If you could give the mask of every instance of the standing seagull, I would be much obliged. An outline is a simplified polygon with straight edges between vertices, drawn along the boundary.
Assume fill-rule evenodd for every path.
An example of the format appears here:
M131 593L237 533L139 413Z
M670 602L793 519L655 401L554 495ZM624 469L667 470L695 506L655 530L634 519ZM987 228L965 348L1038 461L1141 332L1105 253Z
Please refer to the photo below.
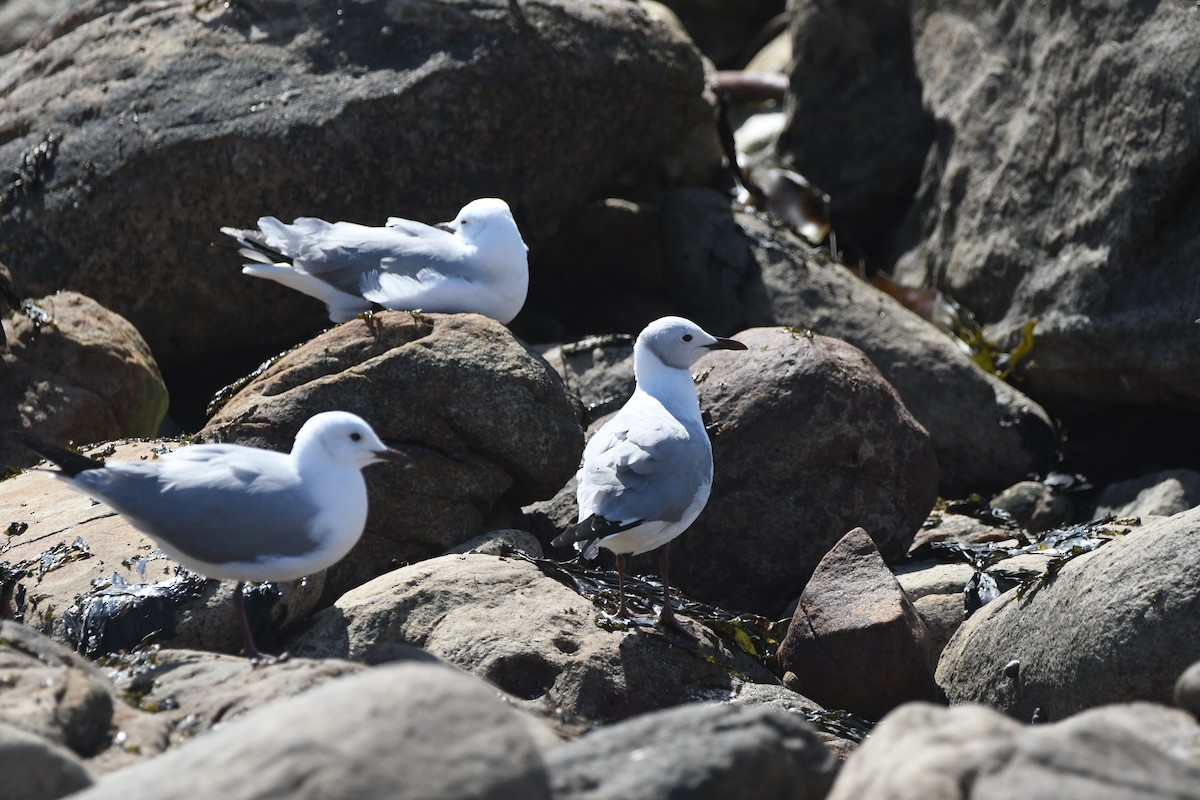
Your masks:
M635 393L623 408L592 437L585 449L578 479L579 522L552 540L553 545L575 544L585 558L594 558L601 546L616 554L620 595L619 617L629 617L622 584L626 558L661 547L660 566L664 596L662 623L685 631L672 613L668 577L669 543L691 525L708 502L713 476L712 448L702 420L690 367L710 350L746 350L745 345L732 339L714 337L687 319L666 316L646 326L634 344Z
M315 217L299 217L290 226L271 216L260 218L255 232L226 227L220 230L239 242L239 253L253 261L243 266L243 274L270 279L325 302L332 322L344 322L371 308L373 303L389 309L455 313L476 311L507 325L523 307L528 289L528 251L507 203L497 198L480 198L465 205L452 222L434 225L393 217L381 228L346 222L330 223Z
M382 460L412 465L408 455L386 446L364 420L349 412L333 411L315 415L300 428L290 454L231 444L201 444L181 448L152 461L106 463L42 442L20 431L13 434L27 446L60 468L52 474L75 490L107 503L138 529L151 536L170 558L209 578L236 580L234 603L244 643L244 654L252 659L264 657L255 644L244 607L243 586L248 581L289 581L323 570L343 558L362 535L367 515L367 492L361 469Z

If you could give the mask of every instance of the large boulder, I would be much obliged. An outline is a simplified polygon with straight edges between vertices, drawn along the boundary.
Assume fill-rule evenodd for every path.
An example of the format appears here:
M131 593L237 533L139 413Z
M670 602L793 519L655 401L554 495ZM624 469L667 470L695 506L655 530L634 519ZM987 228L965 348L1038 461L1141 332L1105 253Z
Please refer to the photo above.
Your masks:
M544 764L520 716L488 686L443 665L405 664L385 667L338 679L294 697L265 707L211 734L198 737L169 753L105 777L92 788L74 796L79 800L121 797L131 800L173 800L200 796L245 800L283 796L304 800L338 796L372 800L484 800L547 800L551 796Z
M1200 798L1200 763L1195 759L1200 732L1193 720L1181 712L1150 704L1105 706L1056 724L1026 726L984 707L967 705L948 708L922 703L905 704L883 720L842 769L827 800L1000 800L1013 797L1050 800L1152 800L1169 797L1181 800Z
M778 683L760 663L738 650L729 650L708 631L699 642L651 628L645 629L610 619L571 587L542 571L554 569L522 559L477 555L447 555L395 570L345 594L330 608L313 615L310 627L290 643L289 649L298 656L314 658L331 657L374 664L410 657L414 646L486 680L514 696L590 722L610 722L640 713L700 699L727 697L743 682Z
M284 356L244 386L210 421L202 435L284 451L303 422L317 411L342 409L363 415L386 442L395 443L417 460L417 467L407 470L378 467L365 471L372 506L363 542L330 573L331 598L390 569L390 564L416 561L439 554L493 527L501 527L510 513L524 503L551 496L577 468L583 444L578 412L554 372L498 323L480 315L415 315L404 312L384 312L339 325Z
M844 535L818 565L800 597L798 606L778 653L779 666L786 671L784 684L829 708L844 709L869 719L878 719L902 702L938 699L930 656L929 634L913 604L884 563L874 543L863 529L857 528Z
M129 322L86 296L64 291L33 301L32 305L3 320L8 349L0 348L0 430L21 429L53 442L73 441L82 444L134 436L155 436L167 410L168 396L160 371L145 341ZM0 436L0 467L33 465L41 458L9 436Z
M712 498L695 524L672 545L672 579L689 594L730 608L774 615L799 592L824 554L850 529L860 525L868 531L886 560L902 558L937 496L938 467L928 435L862 352L843 341L781 328L760 328L737 333L748 352L713 352L695 366L701 375L698 391L701 406L710 417L715 472Z
M949 336L782 228L762 216L731 208L728 200L706 189L681 189L669 193L661 211L664 236L662 269L675 292L676 310L709 330L724 333L752 326L781 325L803 328L847 341L862 350L902 398L906 407L932 437L941 471L943 496L999 489L1056 463L1056 432L1046 412L1018 390L980 369Z
M745 707L724 704L700 703L648 714L600 729L547 752L546 759L556 800L656 800L669 797L686 797L692 800L722 800L749 795L745 787L753 785L752 795L759 800L823 800L837 772L837 761L810 727L797 716L767 706Z
M1200 508L1148 524L1070 561L1025 593L1010 590L975 613L954 635L943 652L935 677L951 702L980 702L1027 721L1040 709L1040 716L1056 720L1100 704L1143 700L1169 704L1177 677L1193 662L1200 647L1200 619L1193 611L1200 602L1200 562L1194 543L1200 532Z
M1194 76L1200 67L1200 19L1189 5L1140 0L1115 6L1089 5L1064 14L1051 6L1014 10L984 2L890 2L864 13L861 0L803 5L793 24L795 56L789 105L793 115L781 149L833 196L833 203L865 221L854 236L907 283L940 287L972 310L996 340L1036 319L1036 344L1026 372L1028 392L1072 425L1070 448L1082 449L1094 433L1102 440L1091 454L1117 467L1132 457L1188 464L1200 389L1200 327L1192 324L1200 278L1193 267L1200 255L1200 219L1194 175L1200 163L1200 96ZM1115 424L1132 444L1116 453L1109 445Z
M702 180L720 164L702 57L688 40L626 1L509 3L501 0L398 4L385 0L355 3L353 14L318 0L193 5L155 2L96 3L50 27L34 45L0 59L1 128L0 165L22 178L0 197L0 235L9 264L35 294L66 287L90 294L137 325L168 372L200 370L208 360L248 350L263 358L327 324L321 304L269 282L240 277L237 257L210 248L220 225L248 226L265 213L289 219L303 214L381 225L389 214L437 222L480 195L507 199L535 255L568 211L620 181Z

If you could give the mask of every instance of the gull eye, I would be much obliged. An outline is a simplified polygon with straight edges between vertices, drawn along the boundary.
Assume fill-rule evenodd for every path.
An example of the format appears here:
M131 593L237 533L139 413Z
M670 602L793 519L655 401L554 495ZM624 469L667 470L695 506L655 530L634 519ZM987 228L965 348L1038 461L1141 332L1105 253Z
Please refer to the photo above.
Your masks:
M688 342L692 341L693 337L691 334L685 334L682 338L683 342Z
M362 438L362 434L358 432L354 432L349 435L351 439L356 442L360 441Z

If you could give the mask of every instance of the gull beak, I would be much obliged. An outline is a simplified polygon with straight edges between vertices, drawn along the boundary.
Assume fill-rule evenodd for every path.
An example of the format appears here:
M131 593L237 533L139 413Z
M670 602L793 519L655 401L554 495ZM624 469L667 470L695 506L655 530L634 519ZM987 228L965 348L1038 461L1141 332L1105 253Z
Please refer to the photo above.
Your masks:
M717 338L715 342L704 346L710 350L747 350L747 346L736 340L728 338Z
M432 226L434 227L454 234L457 230L453 221L448 222L444 222L436 223Z
M373 451L373 454L378 460L391 462L403 465L406 468L411 468L415 466L416 462L404 452L393 448L388 447L380 451Z

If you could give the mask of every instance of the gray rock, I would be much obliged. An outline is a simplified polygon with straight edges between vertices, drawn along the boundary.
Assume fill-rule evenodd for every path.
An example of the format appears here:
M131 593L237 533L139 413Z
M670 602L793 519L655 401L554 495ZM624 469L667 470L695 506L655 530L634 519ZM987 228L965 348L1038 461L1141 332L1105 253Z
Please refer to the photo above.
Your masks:
M974 568L964 563L916 562L898 566L895 570L896 579L912 602L925 625L928 635L931 666L935 668L945 646L965 618L964 588L974 575Z
M0 483L0 508L11 512L6 522L20 532L7 538L0 562L14 578L14 613L27 624L92 658L133 648L149 640L170 642L175 646L238 653L242 638L232 608L234 583L210 580L186 571L158 550L157 545L109 507L99 504L40 471L21 474ZM303 619L316 607L326 582L323 572L300 581L252 589L246 606L266 648L277 636ZM159 452L181 446L177 441L118 442L88 454L118 460L153 459Z
M569 212L629 175L642 182L704 179L720 165L702 59L691 43L624 0L530 3L517 16L504 0L476 4L426 3L408 6L373 0L344 15L322 1L178 5L140 2L94 4L38 37L42 44L0 60L0 93L6 100L0 127L13 133L0 147L0 164L19 165L42 144L49 155L21 193L5 193L0 233L10 263L21 263L24 281L35 294L67 287L90 294L137 325L165 369L195 371L219 356L251 350L261 359L328 324L320 304L284 288L239 276L236 256L209 248L221 224L248 226L261 215L311 215L380 225L388 215L429 220L449 219L468 199L499 195L509 202L535 255ZM582 159L578 136L586 130L589 145Z
M830 712L814 701L793 690L781 685L757 684L743 684L734 691L725 702L738 706L754 707L765 706L791 714L798 714L816 723L830 716ZM846 730L838 730L836 726L829 726L834 730L826 730L818 725L815 729L817 736L835 755L840 761L844 761L860 742L855 738L848 738Z
M487 532L447 550L446 554L462 554L473 553L499 556L520 553L530 558L542 558L544 554L540 541L531 533L516 529L505 529Z
M1168 449L1185 459L1191 446L1166 419L1193 420L1200 387L1200 326L1192 324L1200 278L1193 266L1200 255L1200 217L1194 214L1200 96L1193 89L1200 64L1200 20L1190 6L1139 2L1063 16L1046 7L1013 16L984 2L948 9L931 2L901 7L887 51L913 55L920 97L940 132L919 144L928 154L909 218L896 236L903 254L895 271L910 282L943 287L972 309L995 337L1036 319L1036 346L1026 373L1028 392L1057 409L1096 413L1104 441L1096 454L1127 462L1127 448L1110 448L1116 430L1142 430L1142 440L1129 443L1160 459ZM904 136L873 108L876 98L864 97L856 130ZM876 149L867 137L834 153L813 153L828 163L857 163ZM884 57L864 53L825 80L870 74ZM1099 53L1091 43L1108 43Z
M55 800L92 785L92 779L82 760L70 750L0 721L0 772L3 776L4 796L7 800Z
M1169 704L1177 677L1191 664L1200 645L1200 619L1191 611L1200 601L1200 561L1179 556L1190 552L1200 526L1200 510L1193 510L1143 526L1096 550L1072 559L1041 585L1019 598L1013 589L979 610L957 631L943 652L935 677L952 703L980 702L1024 720L1031 719L1036 708L1053 721L1098 705L1139 700ZM1002 666L1018 660L1019 672L1011 676Z
M364 671L366 666L334 659L314 660L289 658L268 665L258 664L244 657L190 650L154 648L107 660L105 665L117 689L126 698L135 699L140 709L154 714L156 719L168 726L171 745L179 745L220 725L231 723L257 708L303 693L332 680ZM414 653L414 660L423 657Z
M62 292L34 301L36 308L27 313L19 311L5 322L8 350L0 349L0 430L21 429L55 443L71 441L82 444L133 436L142 437L155 436L167 410L167 391L154 358L139 332L126 320L87 297L71 292ZM0 467L33 465L41 458L9 436L0 437Z
M697 699L725 698L742 682L778 683L762 665L742 652L730 650L699 625L703 640L697 643L655 628L630 627L603 620L593 604L528 560L480 555L451 555L431 559L388 573L342 596L333 607L313 615L311 627L293 641L290 650L300 657L321 658L333 657L376 664L404 657L414 646L486 680L510 694L589 721L610 722L636 714Z
M75 0L9 0L0 6L0 54L7 53L24 45L35 37L56 15L68 10L72 6L76 4Z
M1175 706L1200 718L1200 662L1195 662L1180 675L1175 685L1173 701Z
M1141 800L1200 797L1200 764L1179 751L1194 748L1200 737L1200 729L1181 712L1148 704L1105 706L1050 725L1023 726L983 706L966 705L947 708L925 704L908 704L887 716L842 768L827 800L1001 800L1014 797L1053 800Z
M801 172L833 197L833 224L840 237L860 249L871 265L888 269L897 243L892 240L911 203L937 132L923 100L921 76L914 61L912 35L914 10L909 3L897 0L878 3L867 0L842 0L832 5L798 5L793 8L791 81L786 104L789 122L780 139L779 151Z
M736 335L750 350L732 355L716 351L697 364L699 404L711 418L715 472L713 494L701 518L672 546L672 579L688 593L726 607L773 615L796 594L828 549L856 524L868 529L885 558L897 559L905 553L936 497L938 471L929 437L862 353L844 342L777 328L748 330Z
M808 725L797 716L761 706L752 708L713 704L695 704L653 713L600 729L545 754L556 800L653 800L670 797L712 800L752 796L761 800L823 800L837 772L837 761Z
M406 312L384 312L340 325L287 354L246 385L210 421L203 435L274 449L288 449L295 431L317 409L338 408L358 413L373 424L384 440L399 445L418 462L413 470L377 468L365 472L371 504L365 537L344 561L329 570L329 600L398 564L431 557L490 529L506 527L509 515L521 504L553 495L577 468L583 444L578 412L557 376L502 325L481 315L413 315Z
M937 699L927 628L906 594L886 566L873 542L865 530L856 527L841 538L819 563L808 582L777 655L780 667L788 672L784 684L829 708L845 709L868 719L878 719L903 701Z
M79 800L121 797L131 800L218 797L237 800L286 796L298 800L338 797L438 800L454 799L537 800L551 797L544 764L516 713L487 686L442 665L406 664L382 667L336 680L295 697L266 707L146 763L107 776L91 789L75 796Z
M1187 469L1178 469L1158 472L1134 479L1107 485L1098 495L1093 516L1097 518L1110 515L1120 518L1152 516L1170 516L1200 505L1200 472Z
M757 325L781 325L812 329L815 333L843 339L862 350L900 395L906 407L932 436L942 476L942 495L949 497L1002 488L1054 463L1057 436L1046 412L1022 393L978 368L950 337L786 231L753 214L731 210L727 199L707 189L682 189L668 193L661 212L664 233L662 270L675 293L676 312L692 319L707 329L722 334Z
M125 748L149 756L165 747L165 727L147 715L137 712L118 699L113 685L89 662L31 629L8 620L0 621L0 722L31 735L68 749L77 755L112 766L129 762L122 754L106 752ZM121 742L114 747L115 732L125 732Z
M540 348L542 355L561 378L564 384L582 403L590 422L619 409L633 394L636 384L633 368L633 336L628 334L620 335L611 334L587 338L574 342Z
M1015 539L1015 531L1008 527L998 527L964 514L946 513L936 509L930 515L934 522L923 527L914 538L913 550L922 545L935 542L954 542L968 546L998 543Z
M1074 506L1069 496L1055 492L1040 481L1026 480L1010 486L990 501L991 506L1007 513L1023 528L1032 533L1042 533L1070 523L1074 515Z

